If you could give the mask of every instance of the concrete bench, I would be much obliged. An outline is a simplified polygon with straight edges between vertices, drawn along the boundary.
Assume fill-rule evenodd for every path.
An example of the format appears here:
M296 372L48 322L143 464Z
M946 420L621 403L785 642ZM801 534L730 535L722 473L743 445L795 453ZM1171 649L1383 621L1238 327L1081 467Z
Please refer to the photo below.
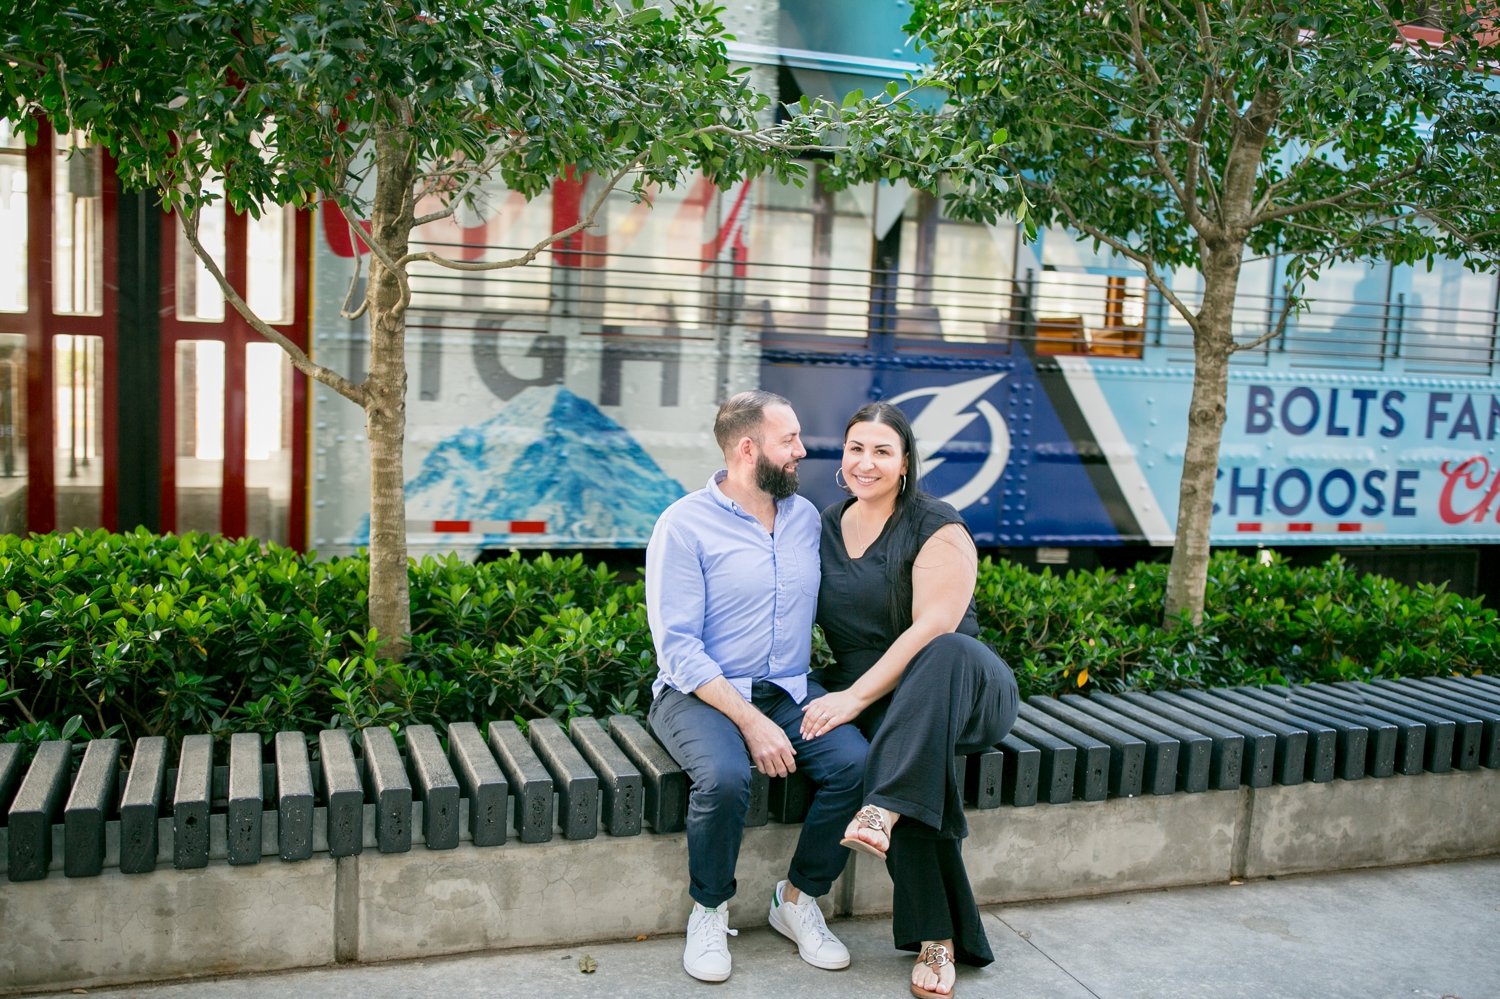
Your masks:
M680 931L685 913L687 777L639 720L620 717L530 722L411 727L398 743L387 729L232 736L227 747L195 735L173 749L160 739L141 739L129 754L116 741L44 743L33 754L0 744L0 923L9 929L0 956L0 992L177 977L229 969L258 970ZM1488 676L1275 688L1032 698L1002 744L954 761L970 812L966 858L981 903L1479 855L1500 850L1500 680ZM764 919L759 892L781 875L808 805L808 783L797 775L754 781L740 876L746 900L738 924ZM836 915L888 912L891 886L881 864L856 857L828 899Z

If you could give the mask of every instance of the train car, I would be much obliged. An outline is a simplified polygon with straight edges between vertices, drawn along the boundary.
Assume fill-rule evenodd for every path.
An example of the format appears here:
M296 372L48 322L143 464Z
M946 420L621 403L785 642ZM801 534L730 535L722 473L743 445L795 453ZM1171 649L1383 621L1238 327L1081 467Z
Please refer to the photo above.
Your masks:
M721 192L701 177L638 202L613 195L597 225L520 268L484 272L416 271L408 326L407 516L412 553L484 553L520 548L638 551L661 508L704 482L720 462L708 432L716 403L731 392L760 385L788 396L799 410L811 454L802 469L803 492L821 506L839 496L833 477L845 418L868 399L892 400L910 412L921 443L924 486L962 510L982 547L1030 562L1087 566L1161 557L1172 543L1192 369L1189 330L1135 267L1057 229L1028 244L1013 225L982 226L945 217L940 200L888 182L835 193L820 183L815 161L803 188L753 181ZM149 197L119 192L108 159L78 137L48 131L30 148L0 126L0 529L14 533L80 526L247 534L332 554L355 552L368 538L367 451L358 407L305 379L237 317ZM1212 531L1214 545L1280 549L1310 559L1335 551L1368 568L1500 597L1500 290L1495 277L1436 260L1430 268L1350 263L1325 270L1277 337L1234 358ZM326 365L362 377L367 335L340 307L359 291L358 244L336 213L269 212L260 219L208 212L203 235L261 314ZM900 6L784 3L734 8L737 55L782 93L840 94L913 68L889 42L904 17ZM491 188L473 210L419 233L427 247L469 260L514 254L575 220L594 180L566 178L536 200ZM1275 258L1246 261L1234 320L1243 341L1276 325L1285 273ZM1182 273L1176 290L1191 302L1194 275Z
M803 492L821 505L839 496L833 481L844 418L866 400L885 399L907 408L922 446L923 486L961 509L981 545L1035 560L1087 565L1160 553L1172 541L1192 373L1190 334L1137 272L1057 230L1027 247L1012 226L986 227L943 218L939 201L889 184L851 192L742 185L721 196L703 180L639 206L620 196L592 235L553 252L549 266L475 275L431 270L418 276L411 323L407 506L413 551L641 547L664 504L701 484L719 463L708 430L717 400L756 385L787 395L799 409L810 453L802 468ZM1216 545L1332 550L1400 576L1442 579L1473 593L1500 534L1500 382L1495 377L1495 279L1437 261L1433 268L1335 268L1311 292L1314 303L1261 349L1236 356L1211 535ZM345 551L364 543L367 527L359 412L322 388L313 391L314 425L332 432L313 447L311 529L318 550ZM434 248L456 255L499 257L568 222L581 197L574 182L529 205L494 191L492 214L428 235ZM358 368L361 339L335 316L352 268L352 242L331 217L314 242L313 345L323 354L350 351L341 369ZM1278 314L1276 261L1250 263L1236 319L1244 340L1269 327ZM1384 300L1354 297L1369 286L1392 289Z

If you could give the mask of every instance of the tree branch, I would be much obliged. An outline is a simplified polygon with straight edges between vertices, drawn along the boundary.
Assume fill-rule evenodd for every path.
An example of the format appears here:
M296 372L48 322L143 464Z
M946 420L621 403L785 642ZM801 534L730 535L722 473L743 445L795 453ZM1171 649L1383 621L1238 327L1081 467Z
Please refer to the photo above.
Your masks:
M1275 323L1264 333L1258 336L1253 340L1242 344L1231 341L1229 349L1230 353L1254 350L1279 337L1283 334L1290 315L1298 300L1291 290L1288 288Z
M1335 207L1357 195L1369 194L1396 183L1416 173L1421 164L1412 164L1400 171L1362 186L1348 189L1335 195L1261 212L1252 218L1251 225L1258 226L1301 213L1327 207Z
M1123 241L1080 219L1068 203L1054 197L1050 199L1068 219L1073 228L1110 247L1118 253L1142 266L1148 280L1184 319L1196 336L1199 326L1197 316L1167 283L1158 270L1153 257L1133 248Z
M227 280L218 264L202 245L198 233L200 211L197 207L179 213L179 220L188 243L205 267L214 278L225 297L235 309L257 332L283 349L296 369L322 383L364 408L368 393L338 373L312 361L300 347L260 318Z
M608 180L585 214L571 226L553 233L537 243L531 248L518 256L494 261L456 261L430 251L422 251L408 254L399 261L402 266L419 261L429 262L448 269L465 272L478 272L511 268L528 264L548 248L582 230L593 226L597 215L608 197L628 174L634 171L647 156L649 151L645 149Z

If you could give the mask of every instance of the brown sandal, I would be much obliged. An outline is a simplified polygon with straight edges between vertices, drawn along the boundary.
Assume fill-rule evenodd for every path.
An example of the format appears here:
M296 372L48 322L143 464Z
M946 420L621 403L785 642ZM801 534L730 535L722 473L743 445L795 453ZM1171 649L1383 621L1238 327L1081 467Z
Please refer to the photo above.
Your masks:
M889 844L889 826L879 808L873 805L864 805L855 815L852 821L858 828L872 829L885 835ZM855 836L846 836L839 841L841 846L873 856L883 861L886 857L886 852Z
M919 955L918 962L941 975L941 969L954 963L947 947L938 943L933 943L926 946ZM912 983L911 993L919 999L952 999L953 991L945 993L929 990Z

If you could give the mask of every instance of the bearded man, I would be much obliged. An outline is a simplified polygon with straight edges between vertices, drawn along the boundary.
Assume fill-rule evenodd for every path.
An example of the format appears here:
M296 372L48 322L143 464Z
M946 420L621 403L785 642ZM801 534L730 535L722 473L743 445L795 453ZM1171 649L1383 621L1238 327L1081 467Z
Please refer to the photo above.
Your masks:
M687 821L690 910L683 962L689 975L704 981L724 981L731 973L727 903L736 893L735 871L748 807L752 765L773 778L801 770L815 786L812 801L786 875L771 892L769 923L797 944L801 958L813 966L834 971L849 966L849 951L828 929L817 901L842 871L849 853L838 841L860 802L867 744L859 730L847 724L809 741L801 737L802 705L825 692L808 677L812 630L819 584L819 515L811 502L797 495L797 463L806 455L796 414L786 399L763 390L736 394L719 408L713 431L726 461L703 488L674 502L656 522L646 555L647 610L659 666L649 718L652 731L692 779Z

